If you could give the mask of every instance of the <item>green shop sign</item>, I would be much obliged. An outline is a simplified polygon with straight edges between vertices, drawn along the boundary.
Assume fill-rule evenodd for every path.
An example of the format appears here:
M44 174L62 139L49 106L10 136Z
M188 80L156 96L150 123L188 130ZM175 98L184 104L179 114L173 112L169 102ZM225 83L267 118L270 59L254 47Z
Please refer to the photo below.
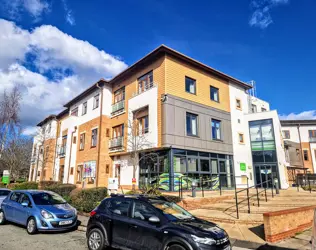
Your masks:
M246 171L246 163L240 163L240 170L242 171Z

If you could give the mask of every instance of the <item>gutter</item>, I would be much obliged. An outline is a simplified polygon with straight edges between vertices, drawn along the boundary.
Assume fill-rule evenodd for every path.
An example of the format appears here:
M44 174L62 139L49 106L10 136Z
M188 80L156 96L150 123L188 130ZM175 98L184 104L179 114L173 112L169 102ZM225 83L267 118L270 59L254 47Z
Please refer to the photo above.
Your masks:
M96 170L95 175L95 186L98 187L98 180L99 174L100 160L101 142L101 138L102 124L102 120L103 102L103 88L105 87L100 87L99 82L96 85L96 86L100 91L101 94L100 95L101 99L100 104L100 117L99 121L98 138L98 156Z

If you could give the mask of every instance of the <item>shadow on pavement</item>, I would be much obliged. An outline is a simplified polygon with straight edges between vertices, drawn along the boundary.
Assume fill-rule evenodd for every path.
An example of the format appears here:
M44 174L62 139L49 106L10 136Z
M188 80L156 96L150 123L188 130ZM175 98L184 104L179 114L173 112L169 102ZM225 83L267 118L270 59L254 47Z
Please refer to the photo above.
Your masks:
M266 244L267 245L263 245L256 249L259 250L295 250L295 248L287 248L283 247L273 246Z
M264 229L264 225L262 224L254 227L252 227L248 229L263 240L265 240Z

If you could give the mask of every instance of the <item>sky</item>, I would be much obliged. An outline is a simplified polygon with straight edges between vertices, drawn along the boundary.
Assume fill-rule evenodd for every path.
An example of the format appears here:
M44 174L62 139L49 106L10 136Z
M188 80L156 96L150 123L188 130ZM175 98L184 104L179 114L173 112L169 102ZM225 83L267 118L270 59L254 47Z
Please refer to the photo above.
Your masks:
M21 112L21 121L25 129L24 134L33 134L35 125L49 114L55 114L62 110L65 103L101 78L110 79L160 45L164 44L208 65L245 82L252 80L256 82L257 97L270 102L271 109L277 109L281 119L316 119L315 95L316 91L316 0L203 0L199 1L177 0L93 0L0 0L0 93L16 85L20 86L23 96Z

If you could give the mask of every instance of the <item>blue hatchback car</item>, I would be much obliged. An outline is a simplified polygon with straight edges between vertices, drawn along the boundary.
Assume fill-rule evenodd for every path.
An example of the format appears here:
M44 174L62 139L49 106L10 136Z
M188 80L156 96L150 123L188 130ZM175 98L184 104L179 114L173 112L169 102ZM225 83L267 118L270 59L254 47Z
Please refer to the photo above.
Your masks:
M0 225L5 223L7 221L12 222L26 226L27 232L30 234L34 234L38 231L59 231L68 230L77 227L77 210L71 206L60 196L54 192L35 190L18 190L16 191L12 191L2 202L0 210Z

